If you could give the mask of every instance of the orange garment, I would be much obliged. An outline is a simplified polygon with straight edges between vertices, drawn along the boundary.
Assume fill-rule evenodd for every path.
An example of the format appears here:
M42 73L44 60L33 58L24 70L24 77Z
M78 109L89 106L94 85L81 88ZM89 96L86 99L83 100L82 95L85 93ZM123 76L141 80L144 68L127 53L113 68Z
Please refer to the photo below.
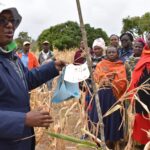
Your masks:
M110 82L111 84L112 82L112 87L114 95L118 98L120 98L125 91L127 87L127 80L125 67L122 61L110 62L112 61L106 60L105 59L103 60L97 64L94 74L94 78L97 84L98 82L98 85L101 81L106 80Z
M150 129L150 121L149 114L137 113L136 112L134 123L132 136L134 140L135 140L142 144L145 144L150 141L150 139L145 131L149 131ZM132 78L130 86L128 90L129 92L137 87L141 77L143 77L145 68L150 75L150 48L147 46L145 46L143 50L142 55L140 59L135 67L135 68L132 74ZM133 100L132 102L134 102L133 95L134 97L134 93L130 95L130 99ZM149 91L148 89L147 93ZM146 99L149 100L149 99L150 98ZM135 92L137 92L136 90ZM144 128L144 132L143 130Z
M137 87L137 84L140 78L143 74L143 70L146 68L149 73L150 71L150 48L147 47L149 46L145 46L143 49L141 58L140 59L136 65L135 68L132 73L132 78L130 86L128 89L128 91L130 91ZM132 98L134 94L131 94L129 99L133 99Z
M39 65L38 61L36 57L32 52L28 52L27 56L28 54L28 69L30 70L34 68L39 66ZM22 53L18 53L18 55L21 59L22 56Z

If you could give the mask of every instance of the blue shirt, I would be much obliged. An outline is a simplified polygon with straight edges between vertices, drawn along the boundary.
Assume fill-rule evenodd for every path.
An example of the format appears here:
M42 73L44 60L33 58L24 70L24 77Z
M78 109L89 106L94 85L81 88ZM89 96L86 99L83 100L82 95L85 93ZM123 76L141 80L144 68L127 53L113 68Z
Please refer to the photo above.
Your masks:
M27 67L28 67L28 60L29 62L28 58L28 54L26 54L22 53L22 55L21 60L24 66Z
M119 58L125 63L133 53L133 49L126 50L122 49L120 49L119 52Z

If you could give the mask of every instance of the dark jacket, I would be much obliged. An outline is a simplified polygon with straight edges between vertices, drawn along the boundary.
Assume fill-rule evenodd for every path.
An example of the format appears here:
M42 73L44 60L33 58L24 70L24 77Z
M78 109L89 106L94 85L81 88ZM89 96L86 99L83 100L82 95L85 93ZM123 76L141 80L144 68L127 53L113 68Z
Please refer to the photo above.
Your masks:
M19 62L21 68L22 68L24 78L27 86L24 86L23 82L20 77L16 71L9 62L7 58L4 56L0 55L0 121L1 119L0 128L0 150L34 150L34 138L30 138L26 140L18 140L20 139L31 136L34 134L33 129L25 126L25 117L26 113L30 111L30 108L28 91L33 89L37 87L43 83L58 75L58 71L56 69L54 65L54 62L49 63L38 68L30 71L26 68L23 65L18 57L15 58L19 60L20 64Z

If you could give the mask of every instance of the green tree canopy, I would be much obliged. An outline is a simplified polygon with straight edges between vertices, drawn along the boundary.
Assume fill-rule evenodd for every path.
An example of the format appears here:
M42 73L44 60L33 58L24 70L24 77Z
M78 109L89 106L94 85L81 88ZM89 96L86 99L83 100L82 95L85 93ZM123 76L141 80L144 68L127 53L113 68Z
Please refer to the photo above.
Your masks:
M150 31L150 12L148 12L146 13L140 17L138 16L132 17L128 16L128 17L123 19L123 25L122 32L130 31L131 32L136 36L144 36L145 33L149 31Z
M15 40L17 44L19 49L22 48L23 42L26 41L32 42L32 38L29 36L28 37L28 32L20 32L18 36Z
M44 40L48 40L53 46L54 47L60 50L73 48L78 47L81 40L81 33L80 28L78 24L78 23L70 21L68 21L68 22L56 25L47 29L42 32L38 38L38 43L40 47L41 45ZM91 28L89 24L86 24L85 26L87 33L88 41L88 45L91 47L94 40L95 39L99 37L103 37L106 42L108 41L108 37L105 31L104 31L100 28L96 29L92 27Z

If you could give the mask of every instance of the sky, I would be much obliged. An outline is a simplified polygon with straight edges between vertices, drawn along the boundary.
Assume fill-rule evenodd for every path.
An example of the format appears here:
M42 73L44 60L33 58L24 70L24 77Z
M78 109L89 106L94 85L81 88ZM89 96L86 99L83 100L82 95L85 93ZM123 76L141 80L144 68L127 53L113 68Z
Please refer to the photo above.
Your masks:
M22 21L15 34L15 37L17 37L19 32L28 32L28 35L32 37L32 38L36 40L43 30L61 23L64 23L69 20L71 21L75 21L79 23L78 10L77 12L76 0L0 0L0 3L3 3L9 6L13 6L17 8L22 17ZM96 28L102 28L108 35L115 34L121 35L120 34L122 27L122 19L127 17L128 16L140 16L144 14L146 12L150 12L150 0L80 0L82 12L84 23L87 23Z

